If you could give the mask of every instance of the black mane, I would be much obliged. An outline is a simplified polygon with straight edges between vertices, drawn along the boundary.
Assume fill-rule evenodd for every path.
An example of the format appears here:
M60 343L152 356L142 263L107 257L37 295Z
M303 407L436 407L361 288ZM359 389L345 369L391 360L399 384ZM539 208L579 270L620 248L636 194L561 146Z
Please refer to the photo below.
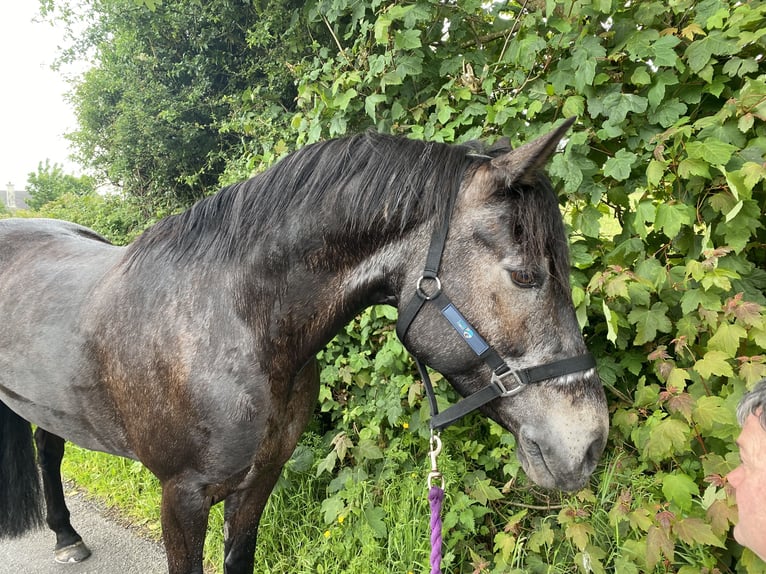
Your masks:
M245 252L262 238L273 233L295 238L295 226L318 225L323 237L347 237L388 239L424 222L439 223L447 213L448 202L455 195L468 167L485 161L508 148L483 148L477 141L458 146L367 132L362 134L313 144L294 152L264 172L246 181L229 186L202 200L185 212L162 220L142 234L129 248L128 255L131 265L149 254L177 261L208 257L220 260ZM555 194L544 176L535 188L510 190L512 229L521 230L520 242L530 260L539 260L541 254L550 257L552 274L568 282L567 244Z
M133 261L155 247L176 260L204 255L219 258L233 255L238 243L261 236L267 231L283 227L292 216L302 216L330 226L327 233L352 232L360 235L401 233L413 226L445 214L450 194L455 192L476 147L469 144L462 146L420 141L373 133L363 134L312 144L294 152L266 171L246 181L232 185L201 201L185 212L164 219L148 230L134 242L128 253Z

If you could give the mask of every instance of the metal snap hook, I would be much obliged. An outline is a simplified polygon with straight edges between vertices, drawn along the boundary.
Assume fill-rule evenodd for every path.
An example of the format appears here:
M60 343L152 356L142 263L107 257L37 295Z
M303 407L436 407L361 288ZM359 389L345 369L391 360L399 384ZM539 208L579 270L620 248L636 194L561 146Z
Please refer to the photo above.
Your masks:
M437 480L441 482L441 489L444 490L445 480L441 472L438 470L437 459L442 450L442 443L439 434L432 430L430 438L430 449L429 454L431 461L431 471L428 475L427 484L429 490L432 486L432 481Z

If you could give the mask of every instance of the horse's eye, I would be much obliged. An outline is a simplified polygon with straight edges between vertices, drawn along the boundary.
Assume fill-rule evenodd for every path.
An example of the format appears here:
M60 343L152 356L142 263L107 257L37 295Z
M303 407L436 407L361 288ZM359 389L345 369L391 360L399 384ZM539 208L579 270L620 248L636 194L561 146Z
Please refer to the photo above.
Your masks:
M518 287L525 288L529 288L537 286L537 281L535 275L529 271L521 270L510 270L510 276L512 280Z

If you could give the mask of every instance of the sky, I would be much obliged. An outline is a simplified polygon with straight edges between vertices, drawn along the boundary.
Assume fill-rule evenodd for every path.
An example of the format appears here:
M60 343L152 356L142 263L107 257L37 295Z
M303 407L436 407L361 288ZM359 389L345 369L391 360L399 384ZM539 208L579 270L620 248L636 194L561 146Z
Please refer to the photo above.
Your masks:
M49 159L51 164L57 163L63 166L66 174L81 175L82 169L69 158L70 152L68 142L62 135L76 128L76 120L72 109L63 96L69 90L62 74L51 70L50 66L57 55L57 46L63 42L63 32L46 23L32 22L38 12L38 2L34 0L4 0L0 9L0 190L11 182L17 190L25 187L29 172L36 172L39 162Z

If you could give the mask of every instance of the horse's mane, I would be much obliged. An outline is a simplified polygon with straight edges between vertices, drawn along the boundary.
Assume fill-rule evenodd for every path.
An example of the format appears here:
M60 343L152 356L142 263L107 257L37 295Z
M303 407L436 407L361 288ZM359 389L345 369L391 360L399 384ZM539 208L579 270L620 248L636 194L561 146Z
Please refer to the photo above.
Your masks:
M401 234L418 224L431 221L436 224L447 214L448 202L455 195L469 165L485 161L508 148L486 149L477 141L461 145L450 145L367 132L362 134L312 144L292 153L266 171L246 181L226 187L180 214L163 219L140 236L128 249L129 262L133 263L150 253L176 260L208 257L219 260L241 253L271 232L294 234L295 230L287 227L296 223L319 226L324 236L388 237ZM568 272L566 241L555 194L543 177L545 191L536 186L527 193L519 193L513 209L513 228L535 234L531 241L521 241L539 256L557 257L557 243L563 241L565 277ZM561 264L553 264L556 276Z

